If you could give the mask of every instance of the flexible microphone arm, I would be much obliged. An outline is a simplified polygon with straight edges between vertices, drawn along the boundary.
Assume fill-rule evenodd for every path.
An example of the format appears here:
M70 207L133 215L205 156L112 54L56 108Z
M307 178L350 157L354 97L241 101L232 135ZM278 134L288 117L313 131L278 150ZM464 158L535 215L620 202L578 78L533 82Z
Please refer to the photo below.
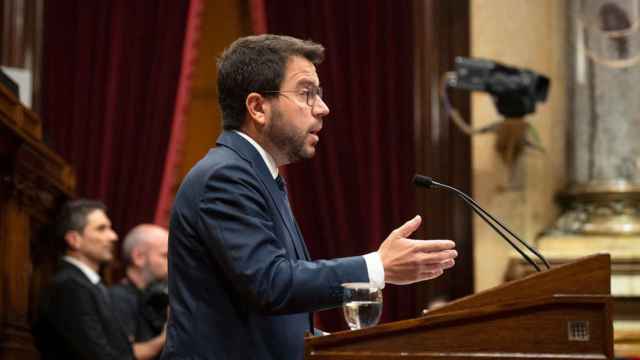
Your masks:
M539 272L541 271L538 265L525 253L517 246L501 231L496 227L496 223L501 228L507 232L521 244L537 256L545 265L547 269L551 269L548 262L537 250L521 239L505 225L496 219L489 213L482 208L476 201L463 192L453 187L435 181L431 178L426 176L416 174L414 177L414 184L420 186L428 188L441 188L453 192L470 206L473 211L480 217L495 231L505 240L526 260ZM492 221L486 218L489 217Z

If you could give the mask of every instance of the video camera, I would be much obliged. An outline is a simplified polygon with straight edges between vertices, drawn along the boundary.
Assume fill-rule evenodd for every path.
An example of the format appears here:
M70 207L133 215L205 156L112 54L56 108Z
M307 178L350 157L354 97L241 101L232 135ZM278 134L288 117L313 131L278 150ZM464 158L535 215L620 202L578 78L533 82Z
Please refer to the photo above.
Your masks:
M535 112L536 103L546 101L550 82L549 78L530 70L511 67L489 60L457 57L455 61L455 75L448 79L448 86L464 90L488 92L492 96L498 112L506 118L517 118Z

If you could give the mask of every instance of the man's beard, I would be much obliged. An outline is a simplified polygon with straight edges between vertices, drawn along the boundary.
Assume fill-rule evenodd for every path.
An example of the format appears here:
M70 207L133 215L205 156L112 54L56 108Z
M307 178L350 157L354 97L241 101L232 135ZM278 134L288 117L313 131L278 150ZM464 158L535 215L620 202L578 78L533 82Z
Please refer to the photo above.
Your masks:
M156 280L157 280L151 268L147 262L142 268L141 274L146 285L147 285Z
M267 135L270 141L276 149L282 153L286 158L288 163L296 162L305 158L309 158L313 156L313 154L305 154L304 149L307 132L297 133L295 128L285 122L282 112L275 106L272 113L272 120L267 130Z

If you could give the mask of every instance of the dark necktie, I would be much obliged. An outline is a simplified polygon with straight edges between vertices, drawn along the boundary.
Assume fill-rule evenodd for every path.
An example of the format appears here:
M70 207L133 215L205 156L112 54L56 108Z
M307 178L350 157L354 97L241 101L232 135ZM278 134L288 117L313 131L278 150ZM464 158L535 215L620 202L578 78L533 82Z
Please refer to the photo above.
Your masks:
M305 260L310 260L310 257L306 248L306 245L303 243L302 236L299 229L292 212L289 201L288 196L285 179L279 175L274 179L282 193L285 204L285 210L289 218L294 231L296 231L298 240L293 239L297 243L297 247L301 247L303 252L301 255Z
M292 210L291 212L288 196L286 185L286 180L285 182L284 178L279 175L275 178L275 180L278 186L282 193L290 215L292 216Z
M283 194L283 197L285 201L288 214L297 232L298 236L300 242L304 252L304 256L306 260L310 260L307 248L302 239L302 237L294 217L291 210L288 198L286 186L286 182L282 176L278 175L275 180L279 188ZM309 318L310 332L312 335L315 331L314 320L314 313L309 311Z
M101 281L97 283L96 286L100 291L105 302L109 304L110 303L110 299L109 294L107 289Z
M283 177L279 175L275 178L275 180L280 190L284 192L286 196L287 192L286 187L286 183Z

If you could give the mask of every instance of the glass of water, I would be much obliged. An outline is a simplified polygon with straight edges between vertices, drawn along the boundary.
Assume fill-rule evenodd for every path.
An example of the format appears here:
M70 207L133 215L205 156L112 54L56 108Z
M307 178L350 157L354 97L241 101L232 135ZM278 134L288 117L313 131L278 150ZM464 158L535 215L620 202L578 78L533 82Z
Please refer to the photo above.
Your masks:
M354 330L374 326L378 323L382 312L382 290L375 287L369 283L342 283L344 297L343 306L344 317L351 330Z

